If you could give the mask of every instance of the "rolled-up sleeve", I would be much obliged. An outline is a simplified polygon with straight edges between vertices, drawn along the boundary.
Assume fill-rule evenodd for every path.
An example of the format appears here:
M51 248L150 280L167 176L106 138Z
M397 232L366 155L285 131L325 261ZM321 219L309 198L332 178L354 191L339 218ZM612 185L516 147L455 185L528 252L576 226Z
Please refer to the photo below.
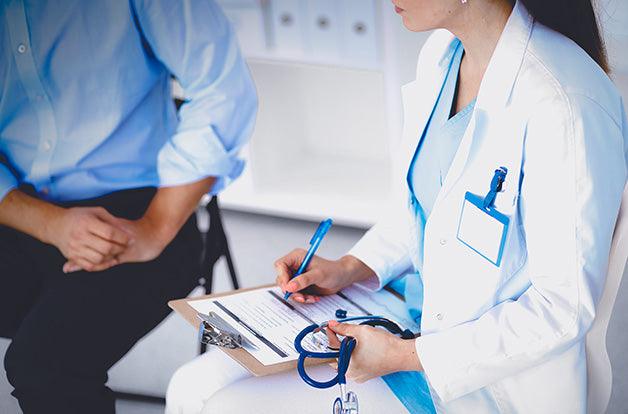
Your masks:
M218 178L211 192L216 194L240 175L244 167L244 162L238 155L239 151L248 140L253 129L257 107L257 99L254 86L247 66L240 52L233 29L219 7L211 0L135 0L136 14L145 38L156 56L180 82L188 99L181 107L179 113L180 120L177 130L160 152L158 159L158 172L161 186L172 186L193 182L209 176Z
M10 191L18 187L18 181L9 168L0 162L0 203Z

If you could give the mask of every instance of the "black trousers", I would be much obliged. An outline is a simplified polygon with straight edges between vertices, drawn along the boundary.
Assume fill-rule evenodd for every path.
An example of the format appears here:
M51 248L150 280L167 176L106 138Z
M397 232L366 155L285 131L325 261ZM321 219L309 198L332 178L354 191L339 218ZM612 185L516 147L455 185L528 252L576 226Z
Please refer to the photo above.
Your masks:
M5 357L5 366L8 378L14 389L13 393L25 414L114 413L114 394L105 386L108 369L130 350L134 344L168 315L167 300L185 296L194 288L199 275L199 259L202 245L193 214L173 241L157 259L147 263L123 264L101 272L78 272L64 275L62 268L65 259L55 247L44 244L24 234L0 226L0 336L13 338ZM68 206L102 206L115 216L131 219L140 218L155 193L155 189L139 189L114 193L101 198L68 204Z

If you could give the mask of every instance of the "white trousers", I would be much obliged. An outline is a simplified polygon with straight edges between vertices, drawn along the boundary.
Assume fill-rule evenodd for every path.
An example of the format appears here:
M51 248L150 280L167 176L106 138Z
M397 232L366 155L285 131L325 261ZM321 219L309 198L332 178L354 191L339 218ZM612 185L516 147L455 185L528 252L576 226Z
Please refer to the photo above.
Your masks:
M331 412L333 400L340 394L337 386L324 390L314 389L303 382L295 370L289 372L263 377L254 377L244 368L218 349L212 348L208 352L179 368L171 379L167 392L166 414L230 414L243 413L276 414L284 413L315 414ZM407 413L406 409L390 390L383 380L377 378L362 384L350 382L347 387L358 394L360 414L379 413ZM315 379L330 379L336 373L327 364L307 369Z

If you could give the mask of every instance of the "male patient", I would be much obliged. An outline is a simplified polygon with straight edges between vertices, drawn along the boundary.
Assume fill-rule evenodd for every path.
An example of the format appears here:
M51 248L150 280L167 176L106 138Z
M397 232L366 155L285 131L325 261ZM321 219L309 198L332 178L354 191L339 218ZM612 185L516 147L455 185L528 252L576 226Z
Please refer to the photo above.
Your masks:
M215 194L240 174L244 164L236 155L252 131L257 104L254 88L231 28L213 0L69 0L47 1L2 0L0 10L0 336L13 338L4 362L15 396L26 414L114 413L113 393L105 387L108 369L167 315L166 300L185 295L194 287L202 244L192 214L201 196L208 192ZM177 116L170 94L170 75L179 79L189 98Z

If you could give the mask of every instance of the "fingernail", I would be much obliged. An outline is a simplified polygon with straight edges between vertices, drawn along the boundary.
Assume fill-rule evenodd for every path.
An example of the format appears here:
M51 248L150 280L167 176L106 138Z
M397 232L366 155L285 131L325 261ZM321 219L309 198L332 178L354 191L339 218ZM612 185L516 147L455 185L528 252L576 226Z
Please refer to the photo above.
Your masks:
M307 300L306 298L306 303L313 303L316 301L312 298L308 298Z
M296 283L294 282L289 282L287 286L287 289L293 291L297 289L298 287Z
M335 320L331 320L328 322L328 326L333 327L337 326L338 324L339 326L339 322Z

